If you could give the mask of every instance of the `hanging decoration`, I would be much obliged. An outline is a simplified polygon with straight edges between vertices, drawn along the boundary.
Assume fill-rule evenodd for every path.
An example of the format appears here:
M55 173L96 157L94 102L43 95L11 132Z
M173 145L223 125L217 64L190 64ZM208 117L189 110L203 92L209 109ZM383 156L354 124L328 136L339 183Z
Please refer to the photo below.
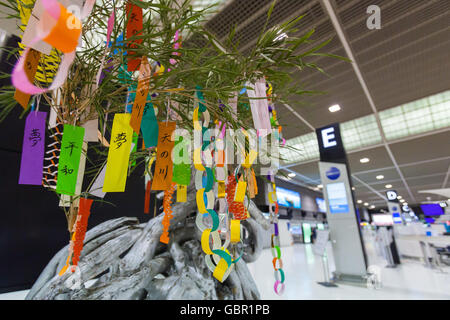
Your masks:
M132 38L142 36L143 22L143 13L142 8L134 4L130 1L127 1L126 6L126 14L128 18L128 22L126 27L127 49L128 47L127 54L128 58L127 63L127 71L134 71L138 70L141 61L140 57L135 57L136 52L130 49L135 49L142 43L142 39L139 38L130 40L128 40Z
M35 111L29 113L26 120L25 127L22 150L20 170L19 180L19 184L36 185L41 185L43 176L44 151L45 147L45 127L47 112Z
M120 114L115 114L112 128L110 145L108 155L104 183L102 191L105 192L124 192L125 190L126 180L131 147L133 130L130 125L131 114L127 113Z
M74 231L70 242L69 248L69 252L68 257L66 261L66 265L62 269L59 274L60 275L64 274L68 270L75 273L75 268L78 264L81 253L83 247L83 243L87 229L88 218L89 218L91 212L90 211L93 201L92 199L80 198L79 205L78 214L76 219Z
M56 192L68 195L74 195L77 180L82 148L85 128L74 126L66 124L64 125L58 169L58 177L56 187Z
M164 217L162 221L163 228L163 232L161 236L160 237L160 242L167 244L169 243L169 233L170 221L173 217L172 213L173 213L171 205L173 194L175 190L176 185L175 183L171 183L170 188L164 191L163 209L164 213Z
M60 124L50 129L49 142L46 148L44 159L43 172L43 176L42 183L44 187L52 189L56 189L57 177L58 172L59 160L61 148L61 142L63 131L63 126L64 125Z
M172 180L173 171L172 152L174 146L173 133L176 127L176 123L171 121L164 122L159 122L159 130L157 150L155 169L152 185L152 190L166 190L170 187Z

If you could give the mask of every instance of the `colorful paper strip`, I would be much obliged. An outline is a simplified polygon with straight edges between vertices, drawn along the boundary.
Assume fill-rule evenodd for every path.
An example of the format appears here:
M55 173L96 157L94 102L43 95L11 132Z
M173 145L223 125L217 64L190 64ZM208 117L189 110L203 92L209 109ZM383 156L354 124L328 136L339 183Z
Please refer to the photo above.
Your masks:
M149 90L149 84L151 72L151 68L148 62L148 60L144 55L139 71L139 79L132 111L131 115L130 124L134 131L139 135L142 118L145 106L146 106L147 98Z
M133 130L129 124L130 123L131 115L127 113L120 113L115 115L112 128L111 138L107 161L106 168L105 178L102 192L124 192L125 188L130 156L130 151L132 143L132 138Z
M61 145L61 150L59 159L57 183L56 188L56 192L61 194L74 195L77 179L82 149L85 130L83 127L79 127L66 124L64 125L63 134Z
M30 113L27 117L25 125L20 171L19 180L19 184L36 185L42 185L43 171L45 140L45 128L47 112L34 111Z
M172 151L174 147L174 141L172 135L176 128L176 123L171 121L166 122L159 122L159 130L157 150L157 156L156 160L154 177L152 185L152 190L167 190L171 186L173 173Z

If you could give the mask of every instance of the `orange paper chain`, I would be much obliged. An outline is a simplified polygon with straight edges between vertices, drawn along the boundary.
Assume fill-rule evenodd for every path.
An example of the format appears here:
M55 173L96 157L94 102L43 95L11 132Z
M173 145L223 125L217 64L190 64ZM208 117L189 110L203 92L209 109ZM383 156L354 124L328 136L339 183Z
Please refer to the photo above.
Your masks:
M91 199L80 198L79 207L77 218L75 231L75 235L73 241L73 250L72 265L77 266L81 252L83 247L83 243L87 229L87 225L90 214L90 210L93 200Z
M160 242L162 242L166 244L168 244L169 240L169 233L170 221L173 217L172 213L173 213L171 205L174 192L175 191L176 183L172 182L169 189L168 189L164 191L163 208L165 215L162 221L163 228L163 232L161 236L160 237Z
M236 189L237 184L234 173L233 175L228 176L226 188L226 195L228 206L228 211L233 214L235 220L243 220L247 219L247 211L245 207L243 202L238 202L234 201L234 197Z

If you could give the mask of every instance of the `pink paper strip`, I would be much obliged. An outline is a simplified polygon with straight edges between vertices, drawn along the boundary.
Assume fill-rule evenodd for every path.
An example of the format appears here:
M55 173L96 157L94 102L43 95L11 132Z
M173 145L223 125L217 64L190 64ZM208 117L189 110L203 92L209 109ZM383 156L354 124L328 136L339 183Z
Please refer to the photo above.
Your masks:
M258 137L264 137L271 133L271 126L269 114L267 97L266 92L266 83L264 78L262 78L257 81L255 85L247 82L247 93L250 99L249 99L254 125L258 132Z

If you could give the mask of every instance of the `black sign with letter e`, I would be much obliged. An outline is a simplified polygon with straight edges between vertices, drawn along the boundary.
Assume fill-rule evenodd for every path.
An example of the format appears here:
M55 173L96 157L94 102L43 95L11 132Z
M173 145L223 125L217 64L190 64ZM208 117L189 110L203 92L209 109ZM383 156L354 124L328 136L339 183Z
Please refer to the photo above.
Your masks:
M335 123L321 128L316 129L316 134L317 136L320 154L320 160L325 162L329 162L346 163L346 154L343 145L341 137L339 124Z

